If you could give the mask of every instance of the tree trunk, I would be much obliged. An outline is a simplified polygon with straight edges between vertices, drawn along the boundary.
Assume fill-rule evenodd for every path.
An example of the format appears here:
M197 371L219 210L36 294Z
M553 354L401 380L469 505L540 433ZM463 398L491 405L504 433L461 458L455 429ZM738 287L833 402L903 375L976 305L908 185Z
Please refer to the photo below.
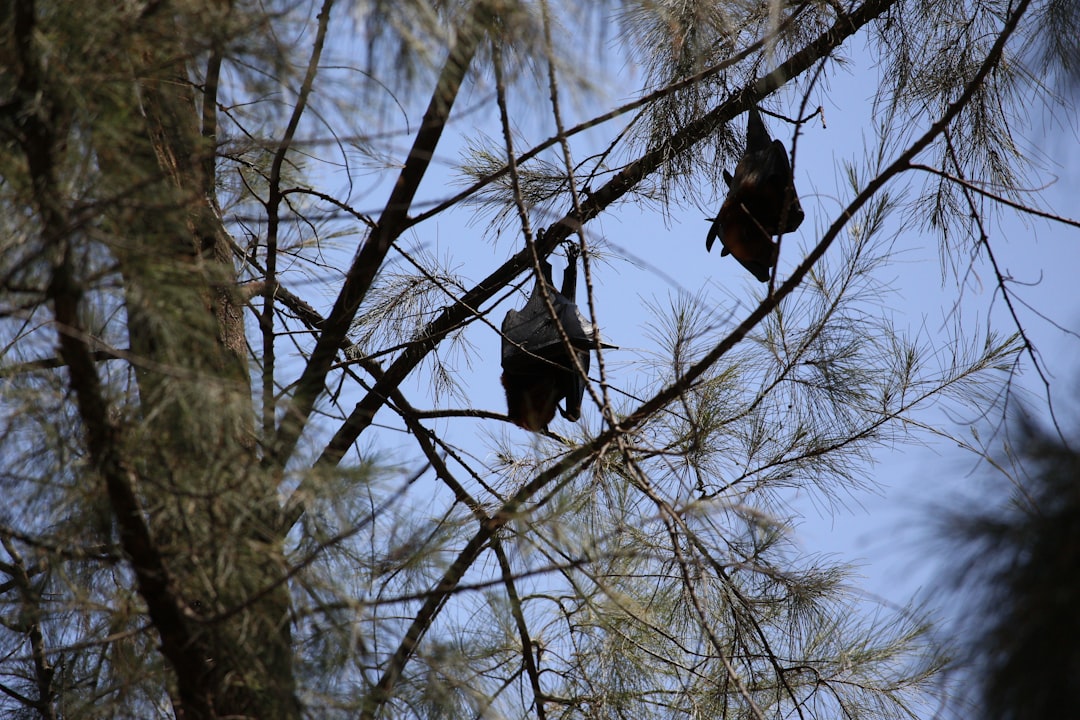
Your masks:
M207 650L205 677L216 714L229 717L298 718L294 679L283 544L272 530L277 507L276 488L259 469L241 308L232 291L236 281L229 243L212 199L213 177L206 177L204 158L215 149L200 134L196 104L177 48L154 46L129 58L137 71L130 101L138 113L123 125L131 131L124 144L107 137L95 147L110 196L123 199L106 210L121 275L139 398L131 449L137 465L138 488L154 540L189 610L190 632ZM173 25L168 19L154 18L157 25ZM146 37L175 37L164 31ZM112 110L131 113L120 103ZM174 695L179 716L185 713Z

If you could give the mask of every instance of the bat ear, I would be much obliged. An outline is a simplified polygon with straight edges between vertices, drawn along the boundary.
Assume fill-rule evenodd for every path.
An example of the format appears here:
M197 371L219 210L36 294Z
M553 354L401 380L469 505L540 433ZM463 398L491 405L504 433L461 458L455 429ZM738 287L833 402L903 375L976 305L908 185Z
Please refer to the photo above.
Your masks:
M733 176L725 169L723 172L723 178L725 182L729 189L731 188L734 180Z
M723 230L719 217L715 218L706 218L713 223L707 235L706 242L706 249L709 253L717 237L721 235Z
M783 191L784 205L783 215L777 214L778 232L786 233L793 232L801 225L805 215L794 186L794 180L787 152L781 140L773 140L769 161L772 165L771 176L772 181L782 183L784 187Z

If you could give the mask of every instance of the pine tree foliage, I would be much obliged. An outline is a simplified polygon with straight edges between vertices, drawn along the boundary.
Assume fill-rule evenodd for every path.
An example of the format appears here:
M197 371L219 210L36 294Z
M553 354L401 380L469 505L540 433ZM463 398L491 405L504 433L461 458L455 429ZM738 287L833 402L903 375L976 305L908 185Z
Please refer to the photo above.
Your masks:
M1074 611L1080 592L1073 571L1077 564L1080 497L1077 484L1080 461L1071 440L1037 425L1029 415L1017 418L995 458L990 479L975 512L944 514L942 531L956 557L952 588L970 612L957 619L960 651L970 656L971 681L954 706L958 715L1005 720L1074 715L1079 705L1069 683L1080 662L1076 639L1080 630Z
M798 2L429 0L297 3L8 0L0 4L0 580L0 712L11 717L339 718L910 718L929 712L946 658L919 610L878 607L859 596L850 568L804 550L796 538L802 500L832 512L871 485L878 450L955 430L936 411L994 414L1018 364L1039 359L1023 328L956 324L944 337L913 332L895 317L906 239L929 228L940 241L946 288L956 297L984 252L1003 297L1012 297L984 229L1001 212L1030 212L1072 226L1029 191L1042 171L1023 143L1030 98L1074 113L1069 84L1076 76L1077 5L1059 0ZM884 79L871 104L875 126L866 160L845 170L849 188L818 206L801 239L782 238L783 267L766 287L687 290L668 277L669 303L640 297L640 309L604 297L626 263L649 266L615 237L614 220L624 210L680 218L716 201L742 149L744 112L759 105L796 166L830 85L865 45ZM581 423L556 422L549 433L519 433L478 384L507 308L520 306L543 265L566 242L577 246L583 267L577 304L593 320L640 315L641 344L616 350L597 345Z

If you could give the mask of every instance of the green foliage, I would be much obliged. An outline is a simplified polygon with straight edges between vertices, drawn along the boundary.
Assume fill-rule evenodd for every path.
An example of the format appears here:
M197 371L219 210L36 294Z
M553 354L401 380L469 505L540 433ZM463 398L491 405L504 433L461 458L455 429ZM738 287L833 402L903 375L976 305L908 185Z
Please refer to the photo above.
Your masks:
M40 717L217 717L902 718L923 714L945 659L922 609L881 607L861 597L849 567L801 549L796 528L807 501L831 513L874 485L873 462L882 449L954 430L936 411L994 414L1028 337L956 322L940 335L911 331L901 317L903 256L919 210L942 235L943 267L963 268L1001 200L1017 203L1035 167L1020 141L1026 93L1043 91L1029 58L1068 73L1071 42L1056 31L1033 54L1033 17L1071 19L1062 3L963 3L945 10L921 2L515 2L214 3L9 2L0 5L0 511L0 712ZM664 275L667 303L620 287L671 247L666 236L640 251L621 236L615 213L649 209L669 220L712 201L742 148L741 114L753 105L793 108L769 120L799 166L806 128L861 42L891 78L874 96L874 142L834 204L818 203L816 225L782 240L782 264L767 287L692 290ZM582 422L527 436L494 410L501 317L563 241L580 250L579 308L593 320L646 330L619 349L597 348ZM1013 12L1024 15L1016 38L997 51Z
M1069 681L1080 659L1076 649L1080 628L1074 611L1080 592L1075 576L1080 520L1080 497L1077 480L1080 475L1080 459L1070 442L1021 415L996 457L994 480L985 496L994 499L973 513L947 513L939 531L958 552L952 567L958 599L973 611L957 619L961 649L970 656L969 677L959 699L972 702L974 709L956 702L958 712L990 720L1016 720L1074 715L1079 705Z

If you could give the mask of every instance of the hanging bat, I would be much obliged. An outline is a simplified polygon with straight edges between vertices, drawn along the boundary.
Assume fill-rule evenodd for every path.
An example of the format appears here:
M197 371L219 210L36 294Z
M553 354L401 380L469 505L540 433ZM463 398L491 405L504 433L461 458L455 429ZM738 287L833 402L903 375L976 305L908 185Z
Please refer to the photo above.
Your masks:
M776 234L794 232L805 218L793 182L793 176L787 153L781 140L771 140L757 109L752 108L748 111L746 149L738 163L733 177L725 170L723 176L730 190L716 218L707 218L713 222L707 236L706 247L709 252L717 236L723 244L722 256L732 255L761 282L767 282L777 259L777 247L771 238Z
M565 409L558 409L567 420L576 421L580 417L586 379L576 368L569 352L574 354L584 371L588 373L595 329L579 312L575 303L577 269L575 252L570 252L564 273L562 292L557 291L552 282L550 262L542 261L543 277L538 280L523 309L508 311L502 324L502 383L506 394L509 418L517 425L531 431L543 431L554 417L559 402L565 399ZM558 320L552 318L544 301L543 290L545 286ZM563 328L571 347L567 348L555 322Z

